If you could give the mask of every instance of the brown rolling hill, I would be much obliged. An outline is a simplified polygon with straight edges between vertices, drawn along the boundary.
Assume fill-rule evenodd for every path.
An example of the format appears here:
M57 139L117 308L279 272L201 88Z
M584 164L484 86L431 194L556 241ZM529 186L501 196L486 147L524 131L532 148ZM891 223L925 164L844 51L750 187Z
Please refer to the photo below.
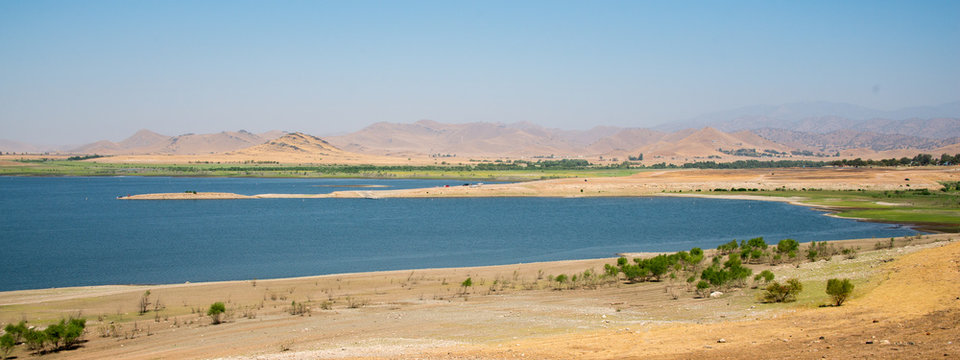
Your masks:
M764 139L749 132L727 133L709 127L701 129L680 131L671 134L652 144L642 146L633 150L632 153L641 153L656 156L692 158L710 156L721 156L725 154L719 150L734 151L740 149L754 149L759 152L766 150L789 151L789 147Z
M625 153L630 153L640 148L657 142L667 136L667 133L649 129L630 128L620 130L608 136L603 137L590 144L587 148L588 152L602 154L622 152Z
M613 135L621 129L612 127L598 127L588 130L561 130L528 123L516 123L510 124L481 122L462 124L446 124L428 120L422 120L411 124L378 123L351 134L327 138L331 143L346 150L370 154L386 155L409 154L451 154L463 156L502 156L575 155L583 153L585 147L605 136Z
M423 156L416 158L359 154L343 150L318 137L297 132L286 134L276 139L270 140L260 144L236 150L224 152L203 154L143 154L119 155L93 159L88 161L119 163L251 163L312 164L367 164L382 165L433 164L436 160Z
M326 141L318 137L298 132L288 134L262 144L226 153L227 155L234 154L240 155L249 154L283 154L306 155L335 156L339 156L347 153L332 145Z
M242 130L234 132L228 131L212 134L186 134L172 137L160 134L147 130L141 130L130 137L120 142L100 141L73 149L68 152L107 155L160 154L176 154L180 155L199 154L207 154L231 151L261 144L281 136L283 132L273 131L261 134L255 134Z

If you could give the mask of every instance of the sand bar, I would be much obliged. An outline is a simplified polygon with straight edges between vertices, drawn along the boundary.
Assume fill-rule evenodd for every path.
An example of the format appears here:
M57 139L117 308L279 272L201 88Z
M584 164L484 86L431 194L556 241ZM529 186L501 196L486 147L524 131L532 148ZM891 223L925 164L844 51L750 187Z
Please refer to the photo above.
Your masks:
M754 189L772 192L777 189L870 190L880 190L939 189L943 181L960 181L960 167L938 167L932 168L820 168L799 169L679 170L649 171L623 177L571 178L514 183L390 190L365 190L339 191L327 194L274 194L246 195L222 193L172 194L148 194L128 196L122 199L139 200L289 198L418 198L461 197L585 197L608 196L639 196L689 194L717 189ZM784 201L767 197L732 195L723 197L755 200Z

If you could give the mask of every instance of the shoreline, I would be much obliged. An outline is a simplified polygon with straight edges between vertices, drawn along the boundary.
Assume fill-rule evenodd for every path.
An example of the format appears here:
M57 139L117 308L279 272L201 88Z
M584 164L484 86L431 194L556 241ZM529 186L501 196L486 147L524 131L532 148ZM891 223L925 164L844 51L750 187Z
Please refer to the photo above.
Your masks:
M669 358L734 357L761 357L774 348L781 355L796 355L817 346L816 336L825 336L833 349L830 358L876 351L881 345L864 346L863 338L917 341L915 349L938 355L947 350L941 344L956 337L947 327L957 310L945 317L939 310L955 308L956 273L952 271L960 245L954 237L945 234L901 237L890 248L885 237L830 241L845 248L858 248L855 258L837 254L829 260L749 264L756 274L762 269L772 270L780 281L797 276L803 282L804 294L793 304L769 304L758 301L759 288L743 286L721 289L720 296L698 296L682 279L632 283L619 280L594 287L557 286L553 275L586 273L617 261L613 258L471 267L336 274L291 278L240 280L184 284L83 287L0 292L0 302L20 296L19 305L0 305L0 321L12 324L23 318L40 327L80 313L88 319L88 336L79 348L46 355L53 359L170 358L288 359L293 358L582 358L665 357ZM832 277L851 277L856 284L855 294L844 307L824 307L823 281ZM227 312L221 325L212 325L204 310L217 300L226 304ZM909 315L909 327L929 332L921 338L896 332ZM136 305L144 300L164 305L138 314ZM31 357L27 349L20 347L13 354L19 358ZM308 306L306 315L292 312L300 303ZM894 326L893 331L875 332L878 326ZM461 280L473 278L473 287L461 286ZM935 275L937 279L913 283L917 279ZM943 322L917 322L930 316ZM848 322L842 327L832 327L838 321ZM847 351L846 343L857 347Z
M518 267L565 267L582 264L609 263L615 263L618 257L639 258L648 258L663 254L670 254L680 251L686 251L690 249L682 249L674 251L654 252L616 252L616 256L595 258L545 261L538 262L452 267L414 268L324 274L258 279L260 278L246 279L221 280L175 283L137 284L112 284L88 285L0 291L0 306L19 305L31 302L6 302L3 297L18 295L40 295L30 293L39 293L55 291L64 292L81 293L85 290L98 290L103 292L97 295L112 295L149 289L168 289L241 284L253 281L266 283L275 282L318 280L337 278L371 277L397 275L413 272L427 272L494 271L512 269ZM855 239L827 240L819 241L842 246L854 246L871 245L888 238L859 238ZM718 250L714 248L702 248L706 258L711 256ZM74 296L65 295L57 300L71 299L76 297L89 296L89 292ZM937 239L950 235L941 233L939 234L917 234L921 236L933 236ZM799 243L801 247L809 245L809 241ZM896 239L905 239L913 236L903 236Z

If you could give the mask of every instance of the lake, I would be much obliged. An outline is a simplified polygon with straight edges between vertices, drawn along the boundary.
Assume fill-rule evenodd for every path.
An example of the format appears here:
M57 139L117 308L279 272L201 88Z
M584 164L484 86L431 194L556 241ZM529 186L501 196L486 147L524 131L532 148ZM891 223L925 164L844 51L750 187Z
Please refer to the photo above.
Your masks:
M692 247L712 248L731 240L763 236L770 244L787 237L802 241L901 236L918 233L910 228L826 217L819 211L783 203L716 199L642 197L630 198L464 198L440 199L287 199L151 201L117 201L119 195L165 192L212 191L246 194L277 193L320 193L355 189L360 185L377 185L389 189L462 185L464 181L436 180L193 178L122 177L0 177L0 291L56 287L113 284L148 284L272 278L384 270L507 264L557 260L611 257L620 252L687 250Z

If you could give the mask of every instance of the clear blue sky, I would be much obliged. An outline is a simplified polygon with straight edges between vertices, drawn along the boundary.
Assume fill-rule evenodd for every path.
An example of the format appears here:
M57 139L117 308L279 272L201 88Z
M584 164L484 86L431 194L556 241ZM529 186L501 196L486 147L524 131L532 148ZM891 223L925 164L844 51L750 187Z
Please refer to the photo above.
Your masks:
M425 118L442 122L527 121L560 128L588 128L595 125L646 126L686 119L703 113L751 105L811 101L847 102L883 110L960 100L960 1L471 1L86 1L0 0L0 138L50 144L87 142L100 139L119 140L144 127L169 135L236 130L298 130L320 135L355 130L378 121L410 122Z

